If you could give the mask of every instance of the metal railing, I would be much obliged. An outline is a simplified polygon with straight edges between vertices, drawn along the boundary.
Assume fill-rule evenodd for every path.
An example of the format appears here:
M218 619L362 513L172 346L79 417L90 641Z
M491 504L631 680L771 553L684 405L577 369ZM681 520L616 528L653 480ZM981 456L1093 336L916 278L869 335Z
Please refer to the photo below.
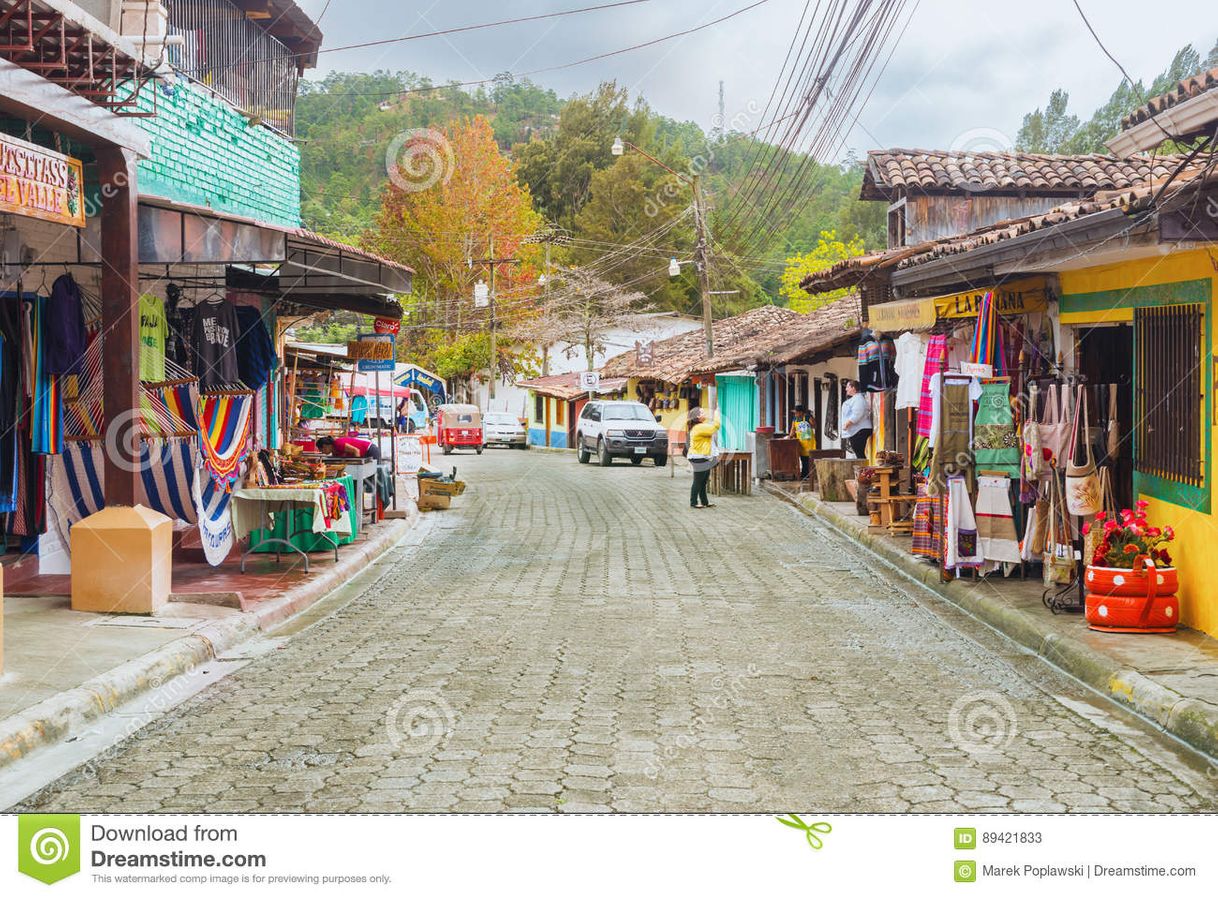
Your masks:
M262 123L290 135L294 129L294 107L297 91L298 65L288 48L227 0L172 0L168 5L170 35L182 37L184 44L167 48L167 59L174 68L213 91Z

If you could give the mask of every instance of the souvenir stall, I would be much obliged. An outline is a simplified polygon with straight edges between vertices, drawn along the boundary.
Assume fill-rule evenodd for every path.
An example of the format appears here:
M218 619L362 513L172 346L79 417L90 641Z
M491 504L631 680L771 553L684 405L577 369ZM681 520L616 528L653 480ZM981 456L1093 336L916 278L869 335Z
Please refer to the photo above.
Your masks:
M886 427L907 432L904 440L893 438L897 447L908 447L910 497L913 501L912 552L937 564L944 579L969 571L979 575L1024 573L1032 545L1021 542L1030 509L1036 510L1035 496L1050 492L1051 482L1041 485L1039 468L1029 482L1024 456L1025 406L1020 400L1028 384L1056 364L1042 334L1048 329L1048 294L1044 282L1018 283L987 291L881 305L870 309L870 321L882 336L893 336L893 410L908 417L903 427L884 412ZM882 377L886 355L876 347L867 356L875 355ZM1059 521L1052 536L1068 541ZM904 462L906 453L896 453L897 460ZM1039 521L1050 519L1046 509Z

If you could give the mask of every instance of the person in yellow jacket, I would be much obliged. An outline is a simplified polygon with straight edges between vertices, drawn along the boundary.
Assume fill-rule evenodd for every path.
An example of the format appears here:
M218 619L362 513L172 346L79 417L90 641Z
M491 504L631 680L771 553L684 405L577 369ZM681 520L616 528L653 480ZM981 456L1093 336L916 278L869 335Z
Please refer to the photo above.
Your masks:
M815 436L816 426L815 418L804 405L797 405L794 409L794 416L790 425L789 438L799 440L800 447L801 479L807 479L810 472L810 453L816 449L816 440Z
M717 410L712 421L708 421L706 412L701 409L695 409L690 412L691 427L689 432L688 449L688 458L693 474L690 496L690 508L712 507L707 495L707 487L711 469L714 465L713 450L713 437L720 430L721 424Z

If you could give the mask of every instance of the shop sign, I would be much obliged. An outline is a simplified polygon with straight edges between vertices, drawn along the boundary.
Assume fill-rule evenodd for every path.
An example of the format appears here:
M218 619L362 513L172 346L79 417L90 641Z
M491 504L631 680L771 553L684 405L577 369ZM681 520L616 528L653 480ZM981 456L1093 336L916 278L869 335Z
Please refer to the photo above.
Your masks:
M975 318L981 302L988 291L993 293L996 309L1000 315L1013 316L1042 311L1047 308L1047 286L1044 278L1032 278L1013 282L997 287L954 294L935 298L933 302L936 316L941 319Z
M394 338L392 334L361 333L357 341L349 341L347 345L347 356L357 362L357 370L362 373L390 372L394 371Z
M400 331L400 321L392 318L378 317L374 319L374 332L377 334L392 334L397 335Z
M910 299L869 306L867 312L868 325L872 328L885 333L929 329L935 322L936 318L934 301L926 299Z
M83 171L81 161L7 135L0 135L0 212L16 214L83 228L86 223L83 195Z

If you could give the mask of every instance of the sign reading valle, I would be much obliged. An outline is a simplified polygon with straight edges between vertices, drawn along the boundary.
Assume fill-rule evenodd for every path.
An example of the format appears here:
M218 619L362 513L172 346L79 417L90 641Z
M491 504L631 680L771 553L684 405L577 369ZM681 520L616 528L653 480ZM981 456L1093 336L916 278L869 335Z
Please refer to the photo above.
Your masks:
M82 228L86 223L83 195L82 163L76 159L6 135L0 135L0 212L11 213Z

